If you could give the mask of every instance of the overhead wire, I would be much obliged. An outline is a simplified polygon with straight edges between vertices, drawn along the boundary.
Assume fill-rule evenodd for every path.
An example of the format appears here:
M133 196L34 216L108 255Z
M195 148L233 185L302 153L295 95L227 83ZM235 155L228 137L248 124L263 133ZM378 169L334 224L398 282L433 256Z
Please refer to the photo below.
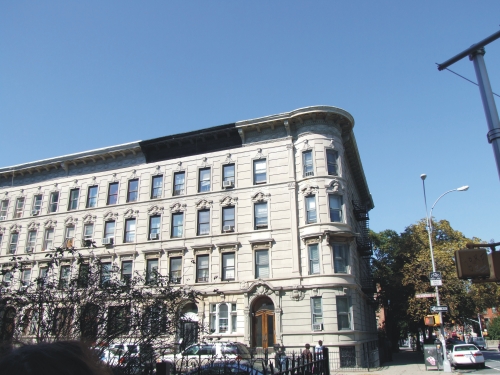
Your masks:
M445 68L445 70L447 70L456 75L477 86L480 86L477 83L457 73L448 68ZM500 97L500 95L499 95L494 92L493 91L493 95ZM436 63L436 65L440 65L438 64Z

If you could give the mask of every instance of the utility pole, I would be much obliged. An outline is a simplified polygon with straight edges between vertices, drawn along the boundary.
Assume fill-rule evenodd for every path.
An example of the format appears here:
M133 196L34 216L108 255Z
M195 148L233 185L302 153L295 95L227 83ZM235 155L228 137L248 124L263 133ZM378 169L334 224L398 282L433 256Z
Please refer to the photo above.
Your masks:
M442 71L456 62L467 56L473 62L485 113L489 131L487 135L488 142L492 144L494 154L497 166L497 171L500 178L500 123L485 63L484 58L485 51L484 46L500 38L500 31L499 31L477 43L441 64L438 64L438 70Z

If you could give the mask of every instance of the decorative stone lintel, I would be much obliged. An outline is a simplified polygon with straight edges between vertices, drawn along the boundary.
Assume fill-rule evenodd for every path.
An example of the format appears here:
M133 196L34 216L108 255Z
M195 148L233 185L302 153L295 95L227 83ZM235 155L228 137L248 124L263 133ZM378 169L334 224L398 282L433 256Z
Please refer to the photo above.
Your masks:
M142 250L142 253L145 255L155 254L156 253L160 254L165 251L162 249L150 249L148 250Z
M301 236L302 241L307 244L310 243L321 243L322 239L325 234L326 233L321 232L317 232L315 233L311 233L305 234Z
M136 250L132 250L128 251L120 251L120 253L116 254L121 258L127 256L134 256L134 257L139 254L138 253Z
M329 244L333 242L342 241L347 242L351 241L356 237L356 233L349 231L344 231L340 230L338 231L325 231L326 238L327 244Z
M249 240L249 242L251 245L253 249L258 248L271 248L274 241L274 239L272 238L268 238L266 239L259 239Z
M187 250L187 248L182 246L183 247L174 247L163 249L167 255L167 256L171 257L172 256L182 256Z
M237 251L240 245L240 242L223 242L225 243L220 243L216 244L216 246L220 253L225 250L236 251Z
M209 243L211 244L207 244L193 245L190 247L193 249L193 253L206 252L210 252L213 248L213 244Z

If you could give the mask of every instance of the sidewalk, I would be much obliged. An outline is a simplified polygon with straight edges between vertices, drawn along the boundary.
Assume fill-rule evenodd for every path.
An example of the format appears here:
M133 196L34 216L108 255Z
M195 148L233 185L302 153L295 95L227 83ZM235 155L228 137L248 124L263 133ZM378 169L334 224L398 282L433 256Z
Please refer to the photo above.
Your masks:
M427 371L424 362L424 357L423 352L417 352L407 348L400 348L400 353L393 353L391 362L385 362L379 369L375 369L368 371L357 372L336 370L332 370L330 375L403 375L423 374L432 375L432 373L443 374L443 370L439 371L434 367L429 367Z

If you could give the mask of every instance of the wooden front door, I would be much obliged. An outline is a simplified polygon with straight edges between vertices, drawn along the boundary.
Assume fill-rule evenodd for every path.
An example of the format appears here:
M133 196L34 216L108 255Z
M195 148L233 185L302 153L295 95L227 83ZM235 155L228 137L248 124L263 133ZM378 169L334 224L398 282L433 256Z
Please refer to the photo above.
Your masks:
M275 343L275 331L274 306L271 300L267 298L258 301L258 303L254 306L254 310L252 322L252 346L265 348L272 347Z

